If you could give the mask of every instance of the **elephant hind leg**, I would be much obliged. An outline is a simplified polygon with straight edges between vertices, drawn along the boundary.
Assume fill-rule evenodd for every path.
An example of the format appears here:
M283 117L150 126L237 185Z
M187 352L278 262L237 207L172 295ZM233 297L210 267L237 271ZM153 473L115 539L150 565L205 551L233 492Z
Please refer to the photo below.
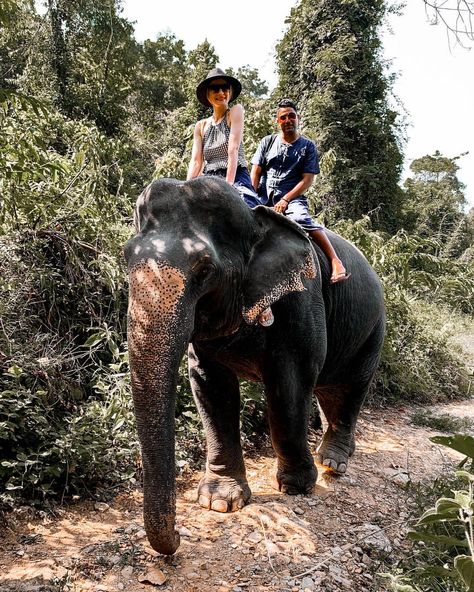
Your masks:
M349 457L353 455L355 448L355 427L360 411L379 361L379 354L383 340L383 322L381 321L375 328L351 364L346 370L346 375L350 377L346 384L339 384L317 387L315 392L321 407L328 422L328 426L318 450L317 460L337 473L342 474L346 472Z
M354 430L360 406L356 409L348 403L352 399L351 387L347 385L329 385L315 388L315 393L326 418L328 425L317 451L316 457L318 462L339 474L345 473L349 457L355 452L355 445Z

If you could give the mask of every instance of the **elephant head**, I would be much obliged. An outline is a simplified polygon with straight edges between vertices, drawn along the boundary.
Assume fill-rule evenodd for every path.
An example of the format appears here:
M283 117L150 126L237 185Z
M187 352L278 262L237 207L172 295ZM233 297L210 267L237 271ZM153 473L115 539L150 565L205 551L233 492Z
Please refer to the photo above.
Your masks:
M305 289L301 277L315 278L317 264L306 233L289 220L267 208L249 209L230 185L220 179L200 178L184 183L169 179L153 182L138 199L135 214L136 236L127 243L125 251L129 272L129 292L128 337L133 396L144 471L144 522L149 541L155 550L164 554L173 554L179 545L179 536L175 529L175 427L174 423L176 388L179 365L189 341L226 336L237 331L243 320L254 325L261 311L289 292Z

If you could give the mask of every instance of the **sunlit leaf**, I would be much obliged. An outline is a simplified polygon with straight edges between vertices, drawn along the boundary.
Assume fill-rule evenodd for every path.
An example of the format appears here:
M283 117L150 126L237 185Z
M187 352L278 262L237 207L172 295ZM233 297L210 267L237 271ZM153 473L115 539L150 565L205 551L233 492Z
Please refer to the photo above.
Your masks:
M460 555L455 558L454 563L456 569L460 575L463 581L466 586L466 592L474 592L474 563L473 559L469 556L464 555Z

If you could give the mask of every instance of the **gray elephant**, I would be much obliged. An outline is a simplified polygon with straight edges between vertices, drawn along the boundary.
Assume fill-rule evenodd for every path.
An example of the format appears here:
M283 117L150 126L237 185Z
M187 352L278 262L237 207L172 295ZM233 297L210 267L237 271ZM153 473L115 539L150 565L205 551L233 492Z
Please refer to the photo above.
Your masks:
M179 536L175 529L175 404L179 364L188 347L190 381L207 436L207 470L198 488L200 505L221 512L233 511L248 503L251 494L246 478L239 431L239 378L264 382L271 437L277 460L276 484L280 491L291 494L311 492L318 474L307 441L309 417L314 392L329 423L318 451L318 461L338 473L344 473L355 447L354 434L357 417L378 363L384 332L384 311L382 290L377 276L360 251L332 232L329 237L353 277L343 284L329 285L329 263L300 227L267 207L248 208L231 186L218 178L201 177L187 182L165 179L151 183L138 199L135 214L138 234L124 247L129 270L129 350L133 395L144 470L144 523L151 546L160 553L173 554L179 545ZM258 315L271 304L276 321L266 329L257 324Z

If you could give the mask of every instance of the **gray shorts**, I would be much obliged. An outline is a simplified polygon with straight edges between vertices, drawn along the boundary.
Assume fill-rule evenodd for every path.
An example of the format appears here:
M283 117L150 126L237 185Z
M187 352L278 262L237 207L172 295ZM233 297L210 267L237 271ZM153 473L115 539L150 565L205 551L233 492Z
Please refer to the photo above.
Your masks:
M284 213L284 215L300 225L305 231L324 230L324 226L317 221L317 219L313 218L309 215L309 208L307 200L304 196L292 199L289 203L288 206Z

